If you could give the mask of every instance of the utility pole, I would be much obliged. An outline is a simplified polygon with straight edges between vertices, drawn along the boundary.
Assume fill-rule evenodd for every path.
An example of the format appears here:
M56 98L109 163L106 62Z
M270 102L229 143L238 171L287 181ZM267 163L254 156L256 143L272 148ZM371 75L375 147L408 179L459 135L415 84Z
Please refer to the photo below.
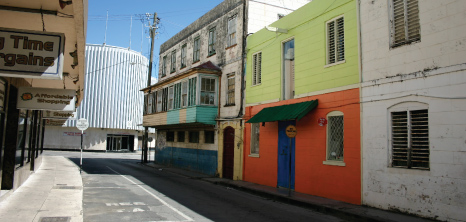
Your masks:
M150 86L151 84L151 80L153 61L154 41L156 34L157 26L159 21L157 17L157 13L155 12L154 14L153 21L152 25L148 28L150 28L151 46L150 52L149 69L148 74L147 87L151 87ZM148 140L148 128L146 125L143 141L143 150L142 155L143 155L142 160L143 164L148 162L148 145L149 147ZM151 93L151 89L149 88L149 94Z

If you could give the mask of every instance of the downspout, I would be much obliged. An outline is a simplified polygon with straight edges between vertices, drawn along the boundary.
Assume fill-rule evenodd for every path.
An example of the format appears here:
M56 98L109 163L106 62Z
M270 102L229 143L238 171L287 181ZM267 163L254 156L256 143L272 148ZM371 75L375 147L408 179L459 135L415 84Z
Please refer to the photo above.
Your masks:
M242 148L240 150L240 165L242 168L241 176L241 180L245 179L244 178L245 167L244 164L244 132L246 131L242 130L243 128L243 120L242 118L244 114L243 111L244 105L243 107L244 99L244 92L245 88L244 83L244 77L246 74L246 61L247 57L246 48L246 41L248 30L248 0L243 0L243 18L242 49L242 58L241 62L242 68L241 80L240 101L240 107L238 115L238 117L241 117L240 121L240 142L243 144Z
M362 92L363 75L362 68L363 64L362 63L362 44L361 46L362 40L361 21L360 8L361 0L356 0L357 13L358 25L358 53L359 55L358 60L359 82L360 80L359 87L359 94L360 116L360 124L359 122L360 128L360 178L361 188L360 186L361 191L360 204L364 203L363 199L364 197L363 193L364 191L363 186L364 188L363 181L364 183L363 176L364 178L363 169L363 143L364 139L363 132L363 110L362 97L363 99Z

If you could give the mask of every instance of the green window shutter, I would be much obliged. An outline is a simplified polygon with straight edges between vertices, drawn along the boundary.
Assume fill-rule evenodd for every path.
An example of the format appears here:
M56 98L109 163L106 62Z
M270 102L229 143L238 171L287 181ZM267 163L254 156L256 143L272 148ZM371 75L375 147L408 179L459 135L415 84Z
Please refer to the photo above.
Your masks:
M196 77L189 79L189 95L188 106L191 106L196 105L196 87L197 77Z

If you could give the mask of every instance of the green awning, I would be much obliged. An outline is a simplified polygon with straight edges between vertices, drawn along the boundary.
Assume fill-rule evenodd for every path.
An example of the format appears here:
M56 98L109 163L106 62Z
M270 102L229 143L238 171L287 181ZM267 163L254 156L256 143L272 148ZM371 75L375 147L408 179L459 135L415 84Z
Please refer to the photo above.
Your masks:
M271 122L276 121L295 120L299 120L305 116L309 112L315 108L318 104L318 100L309 101L298 103L292 104L265 108L255 115L249 120L245 123L250 123Z

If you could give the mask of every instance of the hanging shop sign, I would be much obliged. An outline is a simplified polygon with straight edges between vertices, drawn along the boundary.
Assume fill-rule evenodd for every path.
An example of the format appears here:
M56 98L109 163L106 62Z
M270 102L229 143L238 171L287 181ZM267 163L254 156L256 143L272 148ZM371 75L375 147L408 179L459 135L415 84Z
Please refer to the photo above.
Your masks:
M65 38L63 33L42 32L36 31L0 28L0 76L49 79L62 79L64 58L63 54Z
M50 119L46 119L45 122L46 125L51 126L64 126L66 122L66 120L58 120Z
M286 132L287 137L291 138L295 138L297 134L297 130L296 126L292 125L289 125L288 127L287 125Z
M19 87L18 90L17 109L40 110L66 111L75 111L76 94L76 90L57 89L41 88L23 87Z
M47 110L43 112L43 114L42 118L45 119L61 119L72 120L76 120L77 112L67 111L53 111Z
M0 80L0 111L4 111L5 95L6 86L4 81Z

